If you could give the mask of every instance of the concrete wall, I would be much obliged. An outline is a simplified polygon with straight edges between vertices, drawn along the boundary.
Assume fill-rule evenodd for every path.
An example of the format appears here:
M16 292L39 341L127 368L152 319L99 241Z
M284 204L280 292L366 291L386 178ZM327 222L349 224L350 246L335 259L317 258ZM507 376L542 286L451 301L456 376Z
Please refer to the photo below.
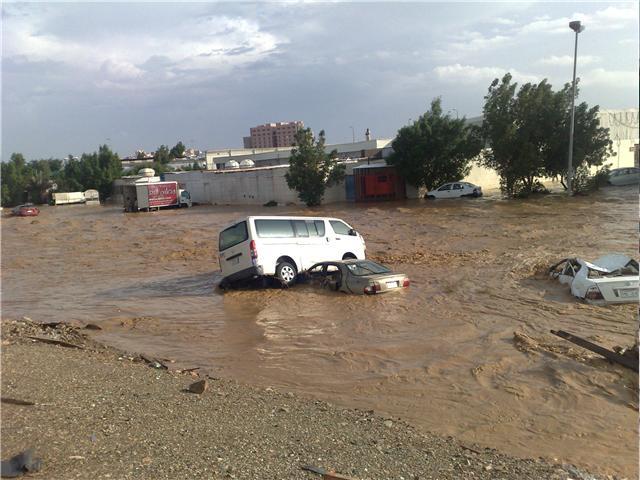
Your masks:
M290 190L286 182L285 175L288 170L288 165L269 167L219 171L166 172L164 176L166 181L177 181L181 187L189 191L193 202L208 204L246 204L261 205L270 201L275 201L281 204L301 204L296 191ZM323 202L328 203L346 201L346 193L345 182L326 189ZM367 162L352 162L346 164L346 175L353 175L353 167Z
M293 203L299 203L296 192L289 189L286 183L285 174L288 169L287 167L276 167L229 171L202 171L166 173L164 179L178 181L180 185L191 193L192 201L198 203L221 204L263 204L273 200L280 204Z

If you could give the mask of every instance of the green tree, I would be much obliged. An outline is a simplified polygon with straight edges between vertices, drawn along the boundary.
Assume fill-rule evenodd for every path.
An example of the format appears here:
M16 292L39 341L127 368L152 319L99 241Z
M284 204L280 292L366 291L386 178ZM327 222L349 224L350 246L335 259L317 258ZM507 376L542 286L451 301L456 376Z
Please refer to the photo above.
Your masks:
M10 162L1 162L0 170L1 178L1 199L2 206L14 206L25 202L27 193L26 190L28 180L30 173L30 168L26 163L24 157L21 153L13 153L10 158Z
M29 178L25 187L26 191L27 191L29 200L37 204L47 203L50 190L53 184L53 182L50 177L50 172L47 172L48 166L47 169L38 169L34 170Z
M297 191L299 199L309 206L320 205L325 192L326 188L338 183L345 177L345 165L336 163L337 150L332 151L329 155L325 153L325 134L323 129L316 141L310 129L299 129L295 135L295 143L289 161L289 169L285 176L289 188Z
M162 145L157 148L154 154L153 161L161 164L168 164L172 159L169 149L166 145Z
M601 167L607 157L614 155L608 129L600 126L598 117L599 109L597 105L591 108L584 102L575 106L574 139L572 162L573 168L577 173L581 168L587 172L593 167ZM549 119L547 123L546 145L543 151L545 178L559 178L566 190L565 182L567 170L568 148L570 125L571 102L572 86L568 82L561 90L553 94L553 109L549 112ZM573 191L577 191L579 184L578 182ZM579 93L578 88L575 95Z
M71 155L69 155L63 168L63 173L61 177L61 180L58 184L58 191L64 192L83 191L90 187L85 188L81 183L80 176L81 166L80 161L76 159Z
M81 190L85 190L90 188L98 190L101 198L108 198L111 194L114 180L121 177L122 173L122 169L121 162L117 154L111 151L107 145L102 145L97 152L91 154L83 153L77 166L74 166L75 170L75 176L74 180L81 186Z
M81 191L91 188L99 190L102 198L108 197L111 193L114 180L120 177L122 172L120 160L117 155L111 151L107 145L102 145L97 152L91 154L83 153L79 160L69 155L66 161L51 158L31 161L27 164L22 154L16 153L12 154L10 161L1 165L2 184L1 201L3 206L17 205L28 200L37 203L47 202L49 194L53 188L54 182L57 186L57 190L62 192Z
M394 165L401 176L414 186L432 189L443 183L459 180L468 174L471 160L481 152L482 143L478 129L467 124L465 119L453 119L448 115L443 115L440 98L436 98L431 103L430 109L412 124L401 128L392 144L394 152L387 160L387 164Z
M501 191L510 196L524 196L544 189L539 179L561 177L565 174L568 150L571 89L569 83L556 93L546 79L537 84L526 83L516 92L518 83L512 83L512 76L508 73L500 80L494 79L485 97L483 131L490 148L484 150L483 165L496 170L500 177ZM585 102L576 107L574 158L574 168L602 165L606 155L612 153L608 130L599 127L597 117L598 107L589 109Z
M185 152L186 148L182 142L178 140L178 143L173 147L172 147L170 151L170 155L172 159L179 158L183 157Z

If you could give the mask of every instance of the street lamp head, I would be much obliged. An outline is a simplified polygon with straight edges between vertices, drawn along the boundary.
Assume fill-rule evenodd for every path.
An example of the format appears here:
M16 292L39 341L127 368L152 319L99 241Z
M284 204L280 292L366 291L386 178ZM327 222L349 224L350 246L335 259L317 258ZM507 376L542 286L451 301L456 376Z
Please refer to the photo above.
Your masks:
M585 28L581 23L581 21L573 21L569 23L569 27L574 31L577 33L581 33Z

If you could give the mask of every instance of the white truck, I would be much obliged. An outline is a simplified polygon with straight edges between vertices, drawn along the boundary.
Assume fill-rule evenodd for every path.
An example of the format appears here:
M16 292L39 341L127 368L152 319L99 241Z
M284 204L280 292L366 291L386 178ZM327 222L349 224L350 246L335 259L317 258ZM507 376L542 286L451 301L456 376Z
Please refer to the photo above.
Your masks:
M188 191L180 189L176 181L154 182L129 184L123 186L124 211L129 212L133 212L141 210L149 211L153 209L158 209L164 207L191 207L192 203L190 195Z

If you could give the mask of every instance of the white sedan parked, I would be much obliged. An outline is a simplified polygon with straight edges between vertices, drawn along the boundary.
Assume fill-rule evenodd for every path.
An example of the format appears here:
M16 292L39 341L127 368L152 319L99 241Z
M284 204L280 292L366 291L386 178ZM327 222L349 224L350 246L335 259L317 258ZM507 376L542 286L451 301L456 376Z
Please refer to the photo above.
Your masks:
M471 197L479 197L483 195L481 187L467 182L450 182L442 185L434 190L428 191L425 197L429 199L443 199L448 198Z

